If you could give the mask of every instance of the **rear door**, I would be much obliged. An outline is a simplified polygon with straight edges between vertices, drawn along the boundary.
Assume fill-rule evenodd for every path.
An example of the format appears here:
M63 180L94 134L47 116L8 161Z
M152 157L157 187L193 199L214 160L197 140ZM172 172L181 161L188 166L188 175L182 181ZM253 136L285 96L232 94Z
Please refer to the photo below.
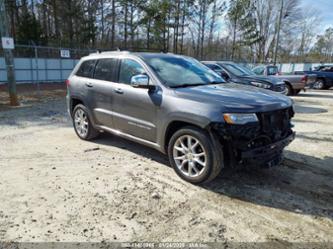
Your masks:
M86 86L90 89L90 95L92 106L93 113L95 120L97 124L109 127L113 127L112 109L113 97L113 91L115 87L115 81L117 66L117 59L111 58L105 58L101 59L98 59L94 71L93 78L86 82Z
M331 85L333 84L333 67L328 66L321 70L323 75L325 78L325 82Z
M96 64L96 60L87 60L82 62L79 68L75 74L74 74L70 80L71 81L70 86L70 93L73 97L81 99L85 102L84 103L89 110L93 110L92 106L93 106L91 95L92 93L88 83L92 80L94 69Z
M148 91L147 89L135 88L130 85L131 77L135 75L146 73L143 64L133 59L123 58L120 63L118 82L117 86L114 90L113 111L114 124L117 130L149 141L156 142L156 114L159 107L157 103L156 99L160 98L160 93L157 91ZM153 84L151 78L149 84Z

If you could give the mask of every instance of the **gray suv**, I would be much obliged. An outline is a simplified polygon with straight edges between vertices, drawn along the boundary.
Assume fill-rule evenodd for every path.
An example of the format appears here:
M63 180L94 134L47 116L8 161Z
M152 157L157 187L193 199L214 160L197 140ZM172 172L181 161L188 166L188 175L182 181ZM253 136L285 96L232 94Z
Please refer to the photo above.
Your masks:
M237 165L253 165L267 167L280 164L283 149L294 139L291 122L294 113L291 99L278 93L254 87L225 82L219 75L193 58L170 54L152 53L104 52L90 55L81 59L67 80L67 98L68 108L77 135L84 140L90 140L96 138L100 132L105 131L154 148L169 156L170 163L178 175L185 180L197 184L212 180L219 174L222 168Z

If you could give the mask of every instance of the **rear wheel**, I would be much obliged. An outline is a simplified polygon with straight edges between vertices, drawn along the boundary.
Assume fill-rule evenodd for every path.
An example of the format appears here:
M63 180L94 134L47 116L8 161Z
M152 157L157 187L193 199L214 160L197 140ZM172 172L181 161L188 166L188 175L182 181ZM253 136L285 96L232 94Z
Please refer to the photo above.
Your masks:
M294 89L293 95L295 96L299 94L301 90L299 89L295 90Z
M181 178L191 183L197 184L213 180L220 172L223 166L222 163L222 153L219 146L217 146L213 140L208 133L195 127L185 127L174 134L169 142L168 149L169 160L175 171Z
M92 125L87 110L85 106L81 104L77 104L79 105L76 105L73 111L73 123L74 129L79 138L83 139L84 140L91 140L97 137L99 133Z
M316 89L321 90L325 88L325 83L323 79L319 79L314 83L313 88Z

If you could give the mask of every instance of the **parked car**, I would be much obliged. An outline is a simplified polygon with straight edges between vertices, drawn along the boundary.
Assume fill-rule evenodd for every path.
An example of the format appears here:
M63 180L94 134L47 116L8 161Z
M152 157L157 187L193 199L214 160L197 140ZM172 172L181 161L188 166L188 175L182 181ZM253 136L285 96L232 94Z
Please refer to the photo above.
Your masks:
M282 75L279 71L277 66L271 65L263 65L253 68L252 71L257 75L270 76L275 77L284 82L285 82L287 90L287 95L297 95L301 90L305 90L306 87L309 86L315 82L317 77L313 74L306 74L303 72L300 76L299 74L295 75Z
M257 87L267 89L281 93L286 95L286 87L284 82L275 78L271 77L261 77L256 75L250 70L244 67L233 62L217 61L202 61L202 63L219 74L227 81L233 82L239 84L251 85Z
M306 71L303 73L314 74L316 75L316 80L313 85L313 88L318 89L328 89L333 86L333 66L331 65L322 65L318 67L317 67L312 71Z
M92 54L81 59L67 80L67 104L76 134L83 140L90 140L96 138L100 132L108 132L156 149L168 155L171 164L178 175L185 180L196 184L209 181L215 178L223 168L234 163L245 164L267 167L280 163L283 149L293 140L295 135L290 121L294 114L292 100L286 96L259 88L254 91L252 87L225 82L219 75L194 59L177 55L156 53L105 52Z

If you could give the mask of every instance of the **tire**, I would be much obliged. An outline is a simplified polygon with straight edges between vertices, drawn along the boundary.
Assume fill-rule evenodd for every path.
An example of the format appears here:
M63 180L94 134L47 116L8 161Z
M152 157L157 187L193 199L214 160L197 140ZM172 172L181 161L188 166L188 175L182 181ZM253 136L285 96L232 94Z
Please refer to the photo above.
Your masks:
M321 90L325 89L325 83L323 79L319 79L314 83L313 88L316 89Z
M193 184L199 184L208 182L214 179L220 172L223 167L223 158L222 147L216 139L205 131L192 126L188 126L179 130L173 134L168 145L168 154L170 163L179 177ZM187 148L194 147L188 150L184 149L183 144Z
M293 96L295 96L299 94L301 90L299 89L295 90L294 89Z
M80 104L79 104L74 107L72 118L73 124L73 125L75 132L80 139L89 141L97 137L99 134L98 130L95 129L91 123L87 109L84 105Z
M288 84L286 84L286 88L287 90L286 95L288 96L292 96L293 95L293 91L292 87Z

